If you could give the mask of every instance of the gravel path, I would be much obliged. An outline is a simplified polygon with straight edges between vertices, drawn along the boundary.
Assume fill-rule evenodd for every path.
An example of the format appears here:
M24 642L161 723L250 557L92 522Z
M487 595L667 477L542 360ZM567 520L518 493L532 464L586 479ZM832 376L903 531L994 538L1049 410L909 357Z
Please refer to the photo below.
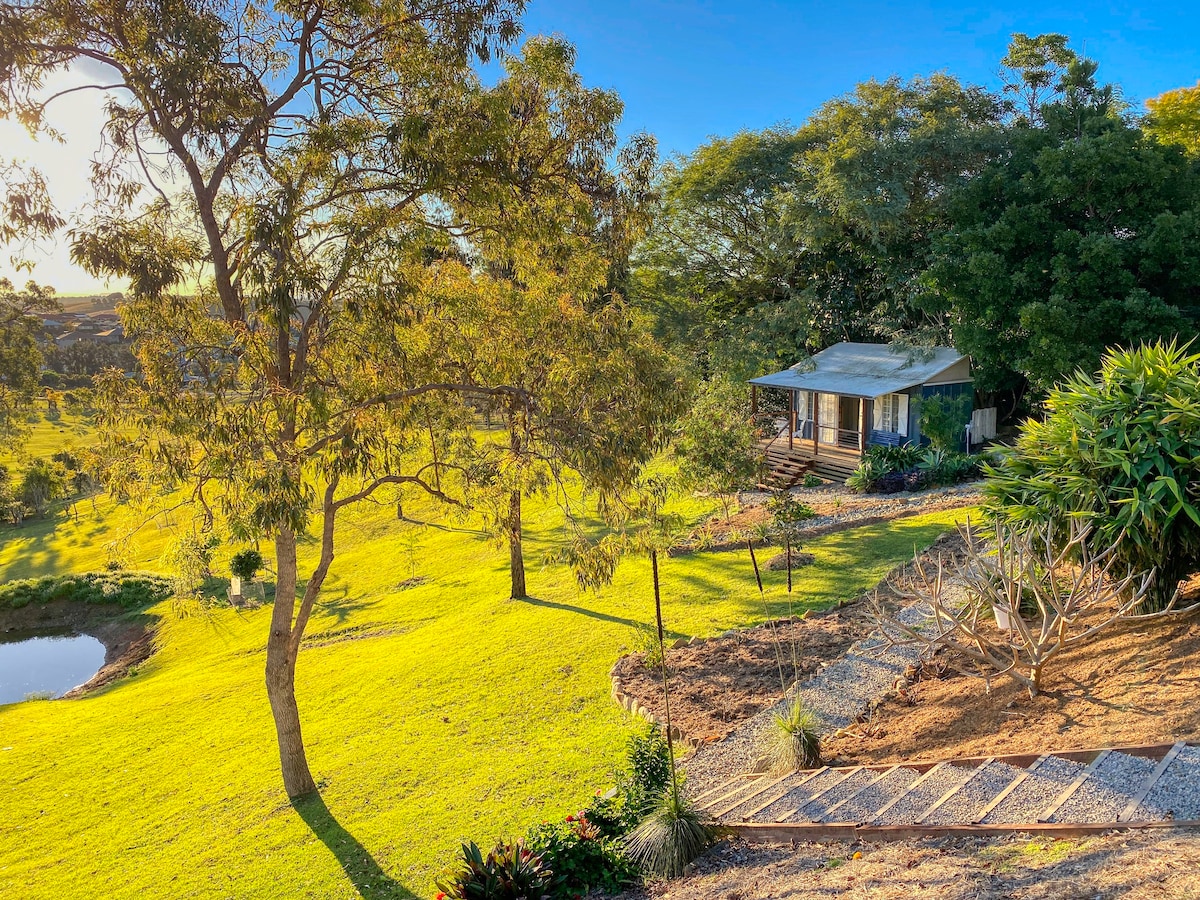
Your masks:
M1138 810L1137 819L1148 820L1160 819L1165 817L1181 821L1200 819L1200 747L1184 747L1149 793Z
M906 790L919 778L921 773L914 769L901 767L888 772L885 776L865 790L844 806L834 812L830 820L862 822L870 821L877 811L897 797Z
M918 660L920 655L918 648L904 647L885 650L881 636L875 635L857 643L839 660L829 665L800 686L799 693L806 706L820 716L823 724L822 733L827 734L850 724L876 700L885 695L907 668ZM721 741L703 745L684 762L689 791L695 795L737 775L764 769L762 748L774 724L774 717L783 710L787 702L786 698L742 724ZM919 625L928 616L914 603L900 611L897 617L908 625Z
M999 761L993 761L975 771L962 788L926 819L925 824L937 825L943 824L972 823L992 799L1009 784L1024 770Z
M1051 821L1063 823L1113 822L1137 793L1138 788L1155 767L1155 762L1151 759L1115 752L1108 755L1084 783L1056 812Z
M813 795L834 785L846 776L846 770L830 769L815 776L803 786L793 789L751 818L752 822L774 822L781 821L806 803Z
M904 794L900 800L873 820L875 824L888 825L910 824L923 814L931 805L947 791L959 784L968 776L969 772L962 768L940 763L921 783Z
M1057 757L1051 757L1025 778L1022 783L982 820L984 824L1036 823L1040 815L1077 776L1085 770L1086 766Z
M826 817L829 810L869 784L879 773L868 770L860 770L847 778L818 798L802 808L798 814L792 817L792 821L832 821Z

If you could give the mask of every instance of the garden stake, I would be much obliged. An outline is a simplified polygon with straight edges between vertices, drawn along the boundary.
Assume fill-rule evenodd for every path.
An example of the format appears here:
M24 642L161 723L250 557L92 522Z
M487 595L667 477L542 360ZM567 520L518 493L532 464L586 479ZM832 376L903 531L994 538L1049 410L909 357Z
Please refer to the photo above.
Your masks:
M664 633L661 606L660 587L656 549L651 549L651 556L657 630L660 653L660 663L663 681L665 720L665 726L671 772L672 799L678 806L678 782L673 744L669 699L668 679L665 654Z
M787 590L790 596L793 590L792 569L792 559L790 535L785 534L786 557L787 577Z
M761 599L763 604L768 626L771 630L782 690L785 696L788 690L783 670L782 657L779 646L779 640L775 624L772 619L766 599L760 572L753 547L752 540L748 538L747 543Z

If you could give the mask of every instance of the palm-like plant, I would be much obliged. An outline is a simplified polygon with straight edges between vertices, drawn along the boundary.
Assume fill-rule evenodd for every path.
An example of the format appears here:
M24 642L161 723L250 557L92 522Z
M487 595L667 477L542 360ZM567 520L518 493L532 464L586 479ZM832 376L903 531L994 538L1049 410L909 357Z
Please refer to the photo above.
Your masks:
M771 764L771 771L776 774L783 774L794 771L814 768L820 765L820 719L814 712L805 706L799 696L793 696L785 705L783 710L775 715L766 751Z

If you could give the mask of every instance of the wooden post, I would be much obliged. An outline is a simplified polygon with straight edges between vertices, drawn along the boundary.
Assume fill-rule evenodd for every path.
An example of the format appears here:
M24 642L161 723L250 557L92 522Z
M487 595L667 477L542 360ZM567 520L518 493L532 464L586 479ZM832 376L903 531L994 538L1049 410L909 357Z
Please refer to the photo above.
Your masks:
M860 453L865 453L869 431L868 428L868 402L866 398L861 398L860 403L860 427L861 431L860 448Z
M813 437L813 452L814 456L819 454L818 443L819 445L819 393L815 391L812 394Z
M793 450L793 442L795 430L796 416L796 394L795 390L788 390L789 402L788 429L788 441L789 451Z
M758 400L757 385L753 384L751 386L751 397L752 419L757 417L758 411Z

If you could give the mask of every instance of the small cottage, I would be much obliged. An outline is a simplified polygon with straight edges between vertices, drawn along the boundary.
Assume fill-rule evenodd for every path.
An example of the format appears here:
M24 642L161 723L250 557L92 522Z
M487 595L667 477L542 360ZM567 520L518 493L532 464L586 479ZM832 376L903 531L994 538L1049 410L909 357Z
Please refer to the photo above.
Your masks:
M845 342L835 345L790 368L750 380L754 415L759 417L760 390L782 391L787 393L787 416L773 416L771 432L762 445L777 481L795 481L795 476L810 470L827 477L843 478L856 467L865 448L873 444L896 445L907 443L920 444L920 401L935 395L951 397L974 396L969 358L948 347L898 349L889 345Z

